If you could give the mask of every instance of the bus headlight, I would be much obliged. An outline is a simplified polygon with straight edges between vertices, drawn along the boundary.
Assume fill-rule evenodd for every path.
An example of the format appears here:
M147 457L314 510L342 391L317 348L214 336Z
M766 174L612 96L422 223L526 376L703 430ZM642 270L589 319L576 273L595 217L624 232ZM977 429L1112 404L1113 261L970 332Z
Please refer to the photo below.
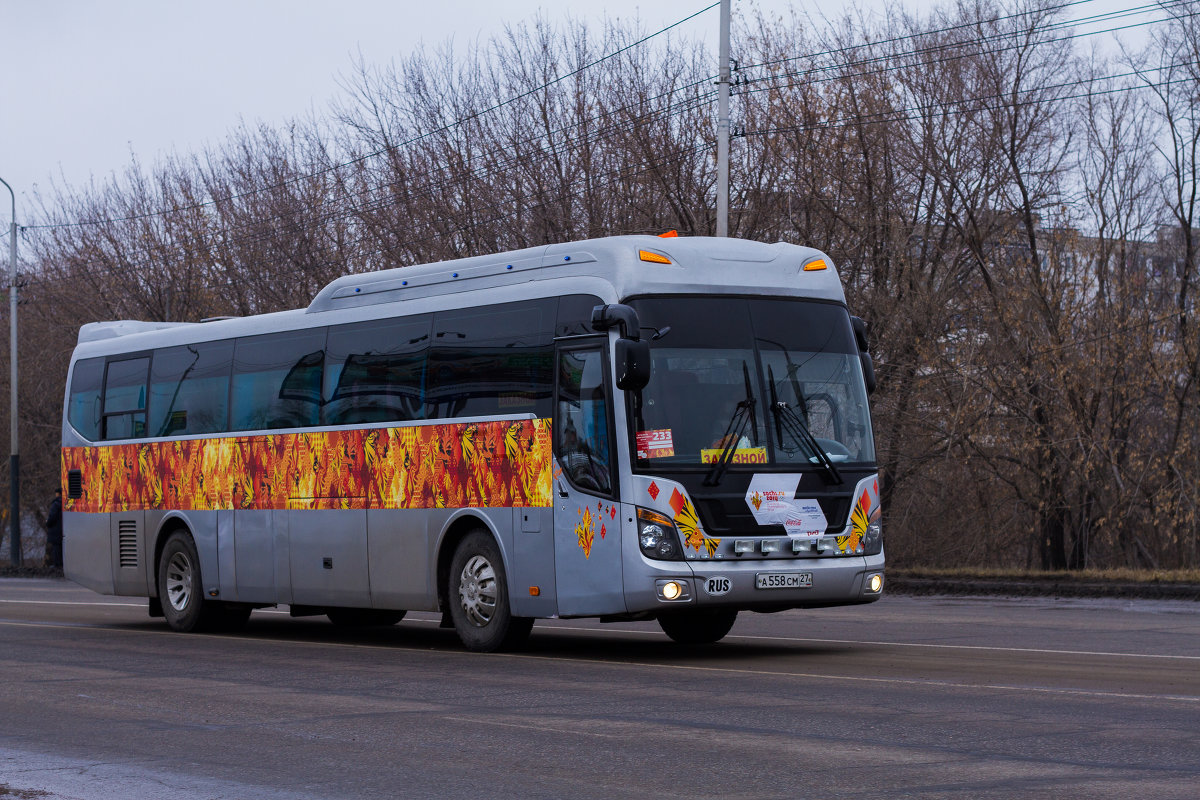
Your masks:
M681 557L682 551L675 525L670 519L659 513L645 509L639 508L637 512L638 522L638 543L643 554L650 558L661 560L677 560Z
M863 548L863 554L868 556L881 554L883 547L883 538L881 517L877 509L866 528L862 538L861 545Z

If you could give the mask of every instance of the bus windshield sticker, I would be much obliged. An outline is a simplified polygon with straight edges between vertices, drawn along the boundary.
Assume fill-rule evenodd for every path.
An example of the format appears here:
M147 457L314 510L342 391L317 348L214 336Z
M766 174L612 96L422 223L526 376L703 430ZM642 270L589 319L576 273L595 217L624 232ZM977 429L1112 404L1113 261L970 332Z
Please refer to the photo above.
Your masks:
M738 448L733 451L730 464L767 464L767 453L765 447L751 447L749 448ZM721 449L701 449L701 461L705 464L711 464L716 462L723 452Z
M794 497L798 481L798 475L755 475L746 493L746 502L759 525L783 525L790 537L817 537L825 532L828 522L818 502L814 499L799 499Z
M636 434L637 458L642 459L674 456L672 429L657 429L659 430L641 431Z

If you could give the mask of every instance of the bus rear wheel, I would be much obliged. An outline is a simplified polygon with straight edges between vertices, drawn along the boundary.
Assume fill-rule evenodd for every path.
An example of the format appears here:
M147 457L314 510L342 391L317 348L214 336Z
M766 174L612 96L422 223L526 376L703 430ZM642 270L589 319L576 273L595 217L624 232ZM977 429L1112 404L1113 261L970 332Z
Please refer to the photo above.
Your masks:
M687 645L698 645L715 643L727 635L735 623L738 611L734 610L689 610L660 616L658 621L663 631L675 642Z
M242 627L249 619L251 607L207 601L204 596L199 557L192 536L187 531L179 530L170 534L163 548L158 565L158 596L166 623L174 630L181 632L231 630Z
M515 648L529 636L533 619L512 616L507 581L498 547L490 534L482 530L474 530L458 544L451 562L447 602L456 632L466 648L476 652L491 652Z

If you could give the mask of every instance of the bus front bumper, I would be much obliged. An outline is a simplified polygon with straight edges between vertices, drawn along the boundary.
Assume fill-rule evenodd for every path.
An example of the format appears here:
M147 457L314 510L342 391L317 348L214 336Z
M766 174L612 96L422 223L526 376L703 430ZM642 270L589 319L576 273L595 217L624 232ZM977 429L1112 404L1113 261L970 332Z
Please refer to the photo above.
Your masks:
M798 559L775 559L669 562L644 561L636 575L626 575L626 599L630 612L664 611L686 607L732 608L754 610L781 610L787 608L822 607L873 602L883 595L884 587L884 555Z

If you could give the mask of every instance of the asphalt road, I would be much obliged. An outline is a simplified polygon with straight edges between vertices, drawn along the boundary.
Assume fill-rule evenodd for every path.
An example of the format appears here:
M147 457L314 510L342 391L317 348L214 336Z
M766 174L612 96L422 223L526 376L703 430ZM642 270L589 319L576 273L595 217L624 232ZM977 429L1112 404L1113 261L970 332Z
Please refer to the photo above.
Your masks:
M715 647L691 650L672 645L653 623L603 625L577 620L539 622L524 652L504 655L467 654L431 614L418 614L390 629L348 633L324 621L260 610L239 635L179 635L146 615L144 600L98 596L59 579L0 579L0 798L190 798L689 798L1200 798L1200 603L1152 601L888 597L870 606L764 615L743 614L729 637Z

